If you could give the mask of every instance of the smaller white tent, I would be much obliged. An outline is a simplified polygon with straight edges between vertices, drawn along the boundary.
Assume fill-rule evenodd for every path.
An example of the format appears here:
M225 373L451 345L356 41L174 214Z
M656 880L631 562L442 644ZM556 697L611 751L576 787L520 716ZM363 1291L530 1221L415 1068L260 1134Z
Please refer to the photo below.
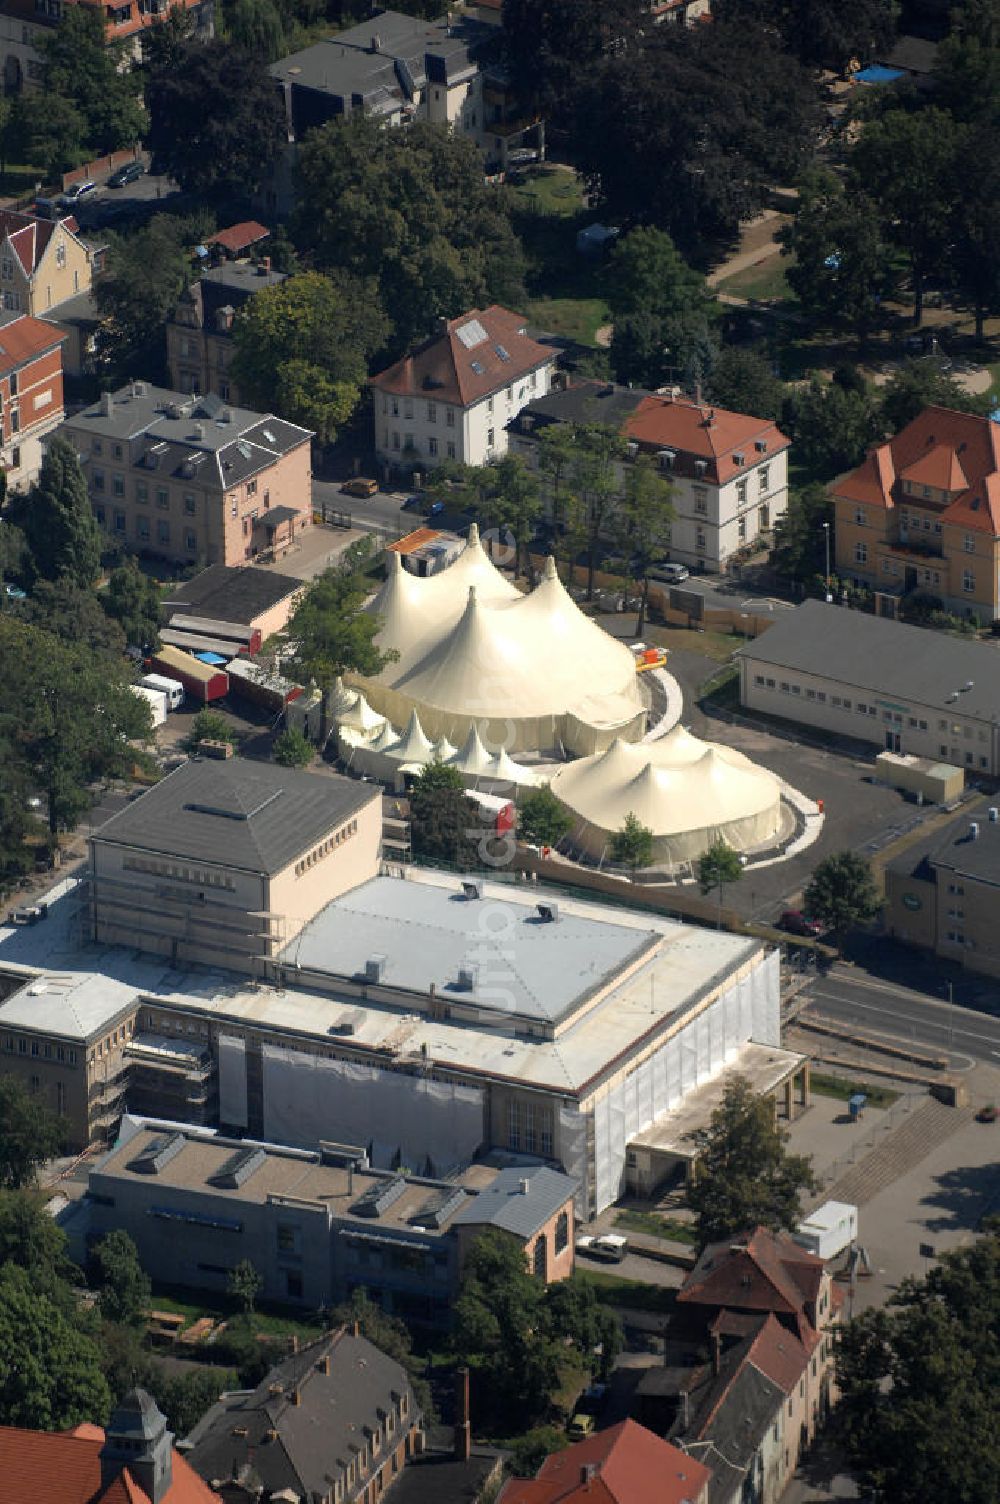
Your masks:
M461 749L454 755L453 762L460 772L474 776L484 774L489 770L492 760L482 743L477 725L473 724Z
M415 709L411 715L405 731L399 742L392 750L393 756L401 762L420 765L433 760L433 745L424 732Z
M355 698L355 704L335 716L339 731L350 730L355 731L365 738L372 738L389 724L386 718L372 709L364 695L359 693Z

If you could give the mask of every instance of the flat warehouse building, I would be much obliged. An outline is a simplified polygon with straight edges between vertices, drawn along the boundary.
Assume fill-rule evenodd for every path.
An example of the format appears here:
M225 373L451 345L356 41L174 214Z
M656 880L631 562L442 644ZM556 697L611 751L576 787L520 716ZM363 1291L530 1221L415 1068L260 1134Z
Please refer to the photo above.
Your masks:
M766 632L740 649L740 700L743 707L869 743L878 748L947 762L973 773L995 776L1000 772L1000 653L991 645L903 624L817 601L807 601L794 612L783 613Z

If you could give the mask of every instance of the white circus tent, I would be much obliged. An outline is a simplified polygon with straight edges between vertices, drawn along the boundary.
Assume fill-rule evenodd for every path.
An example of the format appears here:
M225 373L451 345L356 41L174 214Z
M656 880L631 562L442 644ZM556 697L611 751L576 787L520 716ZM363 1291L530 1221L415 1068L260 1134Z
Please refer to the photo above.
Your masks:
M735 750L703 741L679 727L659 741L634 745L617 738L607 750L559 767L551 781L552 791L579 822L570 837L580 849L597 860L605 854L611 839L630 813L653 832L655 863L671 865L695 859L720 838L739 852L757 847L774 838L781 828L781 795L778 780Z
M646 716L631 652L582 613L563 586L550 559L538 588L524 596L493 567L473 528L466 548L449 567L428 578L406 575L396 554L387 579L368 607L382 619L377 639L380 647L394 649L398 656L376 678L353 677L376 711L400 726L416 711L427 736L462 745L476 725L487 746L503 748L510 754L560 746L583 756L601 750L617 737L634 742L644 734Z

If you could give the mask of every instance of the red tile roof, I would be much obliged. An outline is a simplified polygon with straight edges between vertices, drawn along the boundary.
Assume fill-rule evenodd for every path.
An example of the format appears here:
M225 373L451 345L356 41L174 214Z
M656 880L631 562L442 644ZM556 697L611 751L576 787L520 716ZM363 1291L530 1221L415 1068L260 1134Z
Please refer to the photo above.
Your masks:
M498 1504L698 1504L712 1476L709 1469L634 1421L627 1420L547 1457L534 1480L510 1479L500 1493Z
M22 366L27 362L61 345L67 337L65 333L43 320L25 315L0 327L0 373L6 373Z
M256 221L246 221L227 227L205 240L205 245L217 244L234 254L269 236L271 230Z
M0 1498L4 1504L151 1504L148 1497L126 1468L105 1490L101 1489L100 1452L106 1436L100 1427L84 1424L67 1433L51 1433L0 1426ZM218 1497L175 1449L172 1454L172 1482L162 1504L221 1504Z
M706 478L723 484L739 474L744 467L753 465L786 449L790 442L773 422L700 403L684 395L668 395L650 395L642 400L623 426L623 434L637 442L657 449L668 448L683 456L706 461ZM736 462L735 454L744 455L744 466Z
M889 510L907 499L903 491L903 482L949 492L952 498L940 511L940 521L1000 537L1000 426L988 418L930 406L888 442L875 447L861 464L829 488L836 498ZM928 500L919 496L912 498L921 506Z
M468 407L509 385L555 358L554 351L528 337L523 316L497 305L481 310L476 309L448 322L444 331L370 380L372 385L384 393L419 397Z
M759 1226L748 1238L708 1245L676 1297L682 1303L747 1311L766 1311L797 1317L803 1315L805 1303L816 1300L824 1270L823 1261L801 1248L786 1234L775 1234Z
M752 1342L746 1359L789 1395L801 1379L811 1356L812 1345L808 1346L779 1322L773 1314L769 1314Z

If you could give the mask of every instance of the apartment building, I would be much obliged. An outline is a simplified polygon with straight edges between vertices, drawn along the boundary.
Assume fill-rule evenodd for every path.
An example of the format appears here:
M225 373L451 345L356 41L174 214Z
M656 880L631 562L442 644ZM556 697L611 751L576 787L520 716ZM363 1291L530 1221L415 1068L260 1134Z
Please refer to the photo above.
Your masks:
M44 439L64 420L62 349L65 335L48 322L29 316L19 316L0 326L0 463L5 473L8 489L23 489L37 478L41 465Z
M988 622L1000 620L1000 426L988 418L930 406L889 441L871 449L862 464L829 487L835 510L835 551L837 574L873 591L880 615L897 617L902 599L918 594L933 597L948 611Z
M209 270L186 290L166 325L168 363L172 388L185 394L215 393L225 402L240 403L241 394L230 373L234 345L233 330L236 313L260 290L277 285L284 280L284 274L272 270L267 259L257 264L247 260L227 261Z
M623 493L627 465L643 454L652 457L672 487L671 501L676 515L670 529L669 558L694 569L723 573L735 558L760 543L787 509L789 440L772 422L708 405L679 392L651 393L594 382L581 382L544 394L526 405L511 424L511 448L537 466L537 435L552 423L601 423L615 427L625 440L627 459L618 467Z
M92 280L91 253L78 234L73 219L52 221L5 209L0 211L0 298L5 313L25 313L41 317L80 293L90 291Z
M456 319L442 320L439 332L413 352L372 378L376 457L387 475L425 474L448 459L479 467L504 453L508 444L507 427L524 407L549 391L559 352L529 337L524 317L496 304L484 310L474 309Z
M41 43L56 28L72 6L79 3L96 5L95 0L0 0L0 54L2 61L5 93L16 93L39 84L43 75ZM106 43L125 43L126 56L135 61L141 60L143 36L179 6L186 12L198 36L208 38L214 34L214 0L118 0L98 8L104 18Z
M996 806L975 810L889 863L885 872L886 905L882 916L885 929L890 936L960 964L975 972L1000 978L1000 817Z
M312 522L311 479L311 432L281 419L231 406L216 396L193 397L135 381L75 414L60 430L79 453L97 521L111 537L129 549L184 563L237 565L288 543Z
M739 650L741 704L745 707L867 743L881 751L909 753L964 768L968 774L995 776L1000 772L1000 655L993 646L810 600L793 612L782 612L762 635Z

